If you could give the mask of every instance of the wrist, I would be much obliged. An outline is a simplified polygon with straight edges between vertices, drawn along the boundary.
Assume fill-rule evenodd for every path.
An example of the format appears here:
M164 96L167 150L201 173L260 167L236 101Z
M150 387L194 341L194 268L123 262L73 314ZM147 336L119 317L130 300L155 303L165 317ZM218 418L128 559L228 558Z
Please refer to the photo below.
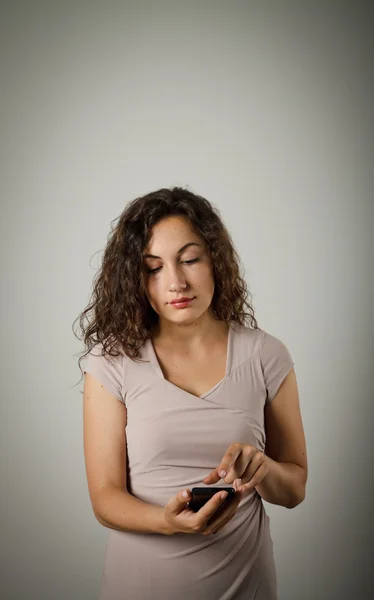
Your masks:
M165 515L165 511L163 508L163 513L162 518L163 516L164 535L172 535L176 533L175 529L174 528L171 523L166 520Z
M167 536L175 533L175 531L171 523L168 522L165 517L165 508L163 507L157 507L159 508L157 516L157 532Z

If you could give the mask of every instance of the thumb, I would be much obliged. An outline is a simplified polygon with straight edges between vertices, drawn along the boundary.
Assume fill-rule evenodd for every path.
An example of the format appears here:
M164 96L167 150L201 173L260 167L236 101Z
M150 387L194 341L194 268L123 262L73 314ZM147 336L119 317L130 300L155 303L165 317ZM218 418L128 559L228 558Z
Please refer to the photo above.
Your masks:
M179 491L170 501L169 504L169 508L173 514L178 514L186 503L191 499L191 495L189 490L187 489Z

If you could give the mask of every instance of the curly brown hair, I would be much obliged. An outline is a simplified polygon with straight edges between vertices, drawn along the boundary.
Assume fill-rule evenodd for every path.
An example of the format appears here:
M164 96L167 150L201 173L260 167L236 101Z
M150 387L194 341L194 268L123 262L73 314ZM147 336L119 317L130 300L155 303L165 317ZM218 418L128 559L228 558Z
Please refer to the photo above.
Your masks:
M151 330L158 320L158 316L149 302L146 293L146 270L142 254L150 239L153 226L165 217L178 215L187 218L193 228L204 240L212 262L215 285L212 306L217 318L227 323L233 321L259 330L251 303L246 300L251 295L241 274L241 262L230 235L222 221L218 209L203 197L181 187L159 189L129 202L120 216L112 222L101 266L94 278L92 295L89 304L73 323L73 332L79 340L83 339L86 349L78 361L79 367L82 360L98 342L102 344L102 356L118 356L121 352L133 360L137 360L143 345L151 335ZM74 325L78 318L83 337L75 334ZM117 224L113 228L112 223L117 220ZM85 317L89 323L84 324Z

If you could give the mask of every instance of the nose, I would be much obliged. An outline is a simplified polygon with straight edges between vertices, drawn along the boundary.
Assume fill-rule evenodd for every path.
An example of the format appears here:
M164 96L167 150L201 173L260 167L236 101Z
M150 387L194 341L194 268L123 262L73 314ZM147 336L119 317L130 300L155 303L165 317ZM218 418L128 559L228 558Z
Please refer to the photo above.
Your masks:
M178 292L184 290L187 286L187 284L182 272L180 272L176 267L175 269L171 269L169 283L169 291L172 292Z

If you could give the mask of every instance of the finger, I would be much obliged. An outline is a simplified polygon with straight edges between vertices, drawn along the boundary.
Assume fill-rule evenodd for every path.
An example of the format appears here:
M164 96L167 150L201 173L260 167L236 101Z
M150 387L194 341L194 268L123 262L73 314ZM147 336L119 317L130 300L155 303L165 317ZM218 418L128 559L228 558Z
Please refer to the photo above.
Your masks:
M254 489L257 485L259 485L264 478L267 473L266 467L265 467L264 463L262 463L250 480L246 483L242 484L238 490L242 493L246 491Z
M216 468L206 477L203 479L203 483L207 484L207 485L216 483L220 480L220 476L218 474L218 468Z
M167 505L171 513L175 514L175 515L179 514L179 513L186 503L188 503L191 498L191 494L189 490L185 489L186 490L181 490L177 495L170 499ZM186 497L182 494L187 491L187 495Z
M229 484L233 484L238 478L242 478L251 461L251 451L244 448L234 463L228 471L226 476L224 478L225 483Z
M225 517L225 515L230 515L234 511L235 511L243 495L239 492L234 492L236 493L226 498L226 500L221 504L213 515L208 521L206 525L209 527L212 523L213 527L218 521L221 522Z
M196 514L197 520L200 524L206 524L209 519L213 516L218 509L224 502L227 497L228 492L224 491L220 491L213 495L211 499L202 506Z
M244 484L250 481L254 476L258 469L265 461L265 457L263 453L257 450L254 457L247 466L245 470L241 476L242 483Z
M240 493L240 490L243 483L244 483L241 478L234 480L233 486L236 491L236 493Z
M219 474L218 473L219 467L218 467L212 471L206 478L201 481L206 484L210 484L217 483L221 478ZM235 471L231 470L231 474L230 471L225 478L224 477L226 483L232 483L233 480L236 479ZM246 462L243 466L242 471L243 472L246 465ZM239 463L236 461L235 466ZM241 475L241 473L239 474L237 475Z
M253 456L255 456L258 451L255 447L247 444L235 443L230 446L219 466L210 473L207 477L203 479L203 483L208 484L212 484L218 482L221 478L228 484L233 482L237 477L241 477L247 466L249 461L251 461Z
M237 492L237 497L235 498L225 508L222 504L210 520L207 527L203 533L208 536L211 533L215 533L222 529L224 525L230 521L236 512L241 499L241 494Z
M242 498L242 494L237 490L233 495L228 497L218 508L211 518L207 521L207 526L214 525L219 521L217 520L224 518L228 514L236 510Z
M231 469L242 452L243 448L243 444L237 443L231 445L226 453L223 458L217 470L218 474L221 478L225 478L229 471Z
M224 479L225 483L230 484L238 477L243 478L243 476L246 471L250 466L257 452L258 452L256 448L250 445L242 445L241 454L237 458L234 463L229 470L227 474Z
M216 483L221 479L220 475L218 473L218 468L217 468L209 474L206 478L202 480L203 482L204 483L208 485ZM238 477L236 476L241 474L235 470L231 469L230 471L224 478L225 483L233 483L231 482ZM236 464L235 462L235 468L236 466L237 462ZM244 468L244 466L242 470L243 472Z

